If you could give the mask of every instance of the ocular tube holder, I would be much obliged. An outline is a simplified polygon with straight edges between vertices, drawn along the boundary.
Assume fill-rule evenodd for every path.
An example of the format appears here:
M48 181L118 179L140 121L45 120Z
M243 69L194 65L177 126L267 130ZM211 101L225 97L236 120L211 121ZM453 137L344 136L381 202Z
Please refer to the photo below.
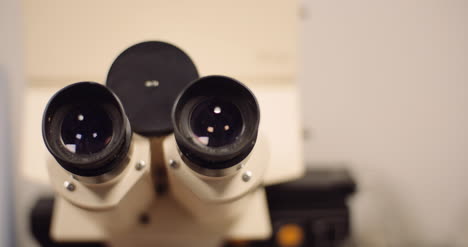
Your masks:
M149 207L156 197L153 184L151 172L150 147L148 139L135 134L132 138L132 144L123 165L124 169L115 177L102 183L89 182L92 177L84 180L72 174L60 166L53 158L48 161L48 171L52 186L58 195L55 204L51 232L51 236L57 241L106 241L120 232L125 232L138 223L138 217L147 211Z
M163 145L165 152L165 165L167 169L170 191L171 195L205 227L212 228L229 227L235 220L240 218L244 212L248 210L250 200L257 189L264 189L261 186L268 163L266 159L266 155L261 153L265 151L261 138L250 155L242 162L237 171L233 174L221 177L216 177L206 176L196 172L190 166L186 164L175 142L175 138L171 135L164 141ZM268 222L266 228L269 228Z

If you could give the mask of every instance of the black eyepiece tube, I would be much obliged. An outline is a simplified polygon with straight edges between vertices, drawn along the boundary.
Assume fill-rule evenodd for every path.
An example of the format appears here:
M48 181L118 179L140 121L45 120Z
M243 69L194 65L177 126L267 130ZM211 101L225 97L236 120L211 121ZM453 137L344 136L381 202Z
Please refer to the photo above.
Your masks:
M241 162L251 153L256 141L260 117L259 107L256 99L252 92L243 84L231 78L223 76L207 76L194 81L181 92L173 108L172 115L175 138L182 157L190 167L196 171L209 176L221 176L228 175L229 171L236 171Z
M130 147L132 133L130 125L120 101L114 93L104 85L92 82L78 82L62 89L53 96L46 107L43 117L42 130L44 142L49 151L63 168L75 175L87 177L93 177L102 175L115 170L121 167Z

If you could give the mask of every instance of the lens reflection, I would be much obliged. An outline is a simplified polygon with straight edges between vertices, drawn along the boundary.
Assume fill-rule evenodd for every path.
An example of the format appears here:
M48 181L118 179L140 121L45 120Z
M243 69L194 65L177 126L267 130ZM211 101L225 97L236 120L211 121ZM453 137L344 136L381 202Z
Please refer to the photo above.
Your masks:
M196 138L195 138L200 144L211 147L219 147L234 143L239 137L242 131L243 125L243 120L240 111L235 105L230 102L224 101L217 99L209 99L196 106L191 115L190 122L190 126Z
M93 106L89 106L85 107L76 107L67 113L62 123L61 130L61 134L62 142L69 151L76 154L91 154L99 152L105 148L111 142L113 129L112 122L106 111L99 107Z

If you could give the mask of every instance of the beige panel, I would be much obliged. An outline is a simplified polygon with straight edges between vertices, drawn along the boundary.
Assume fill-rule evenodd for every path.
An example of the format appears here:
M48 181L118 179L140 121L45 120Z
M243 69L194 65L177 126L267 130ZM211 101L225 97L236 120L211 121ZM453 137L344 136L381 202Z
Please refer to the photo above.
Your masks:
M103 82L111 63L119 53L132 44L148 40L161 40L171 42L183 49L193 58L201 74L223 74L236 77L263 78L291 78L295 75L296 51L297 1L271 1L267 0L251 1L246 0L230 1L203 0L199 1L162 0L122 1L98 1L84 0L80 1L24 0L26 49L26 70L30 81L46 83L57 82L64 85L75 80L95 80Z

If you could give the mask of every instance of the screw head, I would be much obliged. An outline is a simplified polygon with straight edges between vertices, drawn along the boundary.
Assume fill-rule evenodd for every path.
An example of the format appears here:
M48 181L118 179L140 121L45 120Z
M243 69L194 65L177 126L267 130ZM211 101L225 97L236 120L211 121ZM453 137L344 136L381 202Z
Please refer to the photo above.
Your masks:
M135 169L139 171L140 170L141 170L146 166L145 161L141 160L137 162L135 166Z
M176 161L171 159L170 161L169 159L169 166L174 169L176 169L180 166L179 165Z
M141 214L139 218L139 222L143 225L148 225L150 222L150 217L148 213L144 213L142 214Z
M248 182L252 177L252 175L253 175L251 171L247 171L242 175L242 179L244 182Z
M64 183L64 187L69 191L74 191L76 189L75 185L71 182L69 181L65 181Z

